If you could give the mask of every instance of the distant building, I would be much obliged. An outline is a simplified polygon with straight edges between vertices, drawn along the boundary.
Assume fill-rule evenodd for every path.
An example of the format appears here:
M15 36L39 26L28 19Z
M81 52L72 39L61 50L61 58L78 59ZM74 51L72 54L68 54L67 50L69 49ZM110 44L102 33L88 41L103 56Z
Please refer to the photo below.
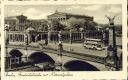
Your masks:
M85 15L72 14L70 13L58 12L56 9L55 13L51 14L52 15L47 16L48 20L52 20L50 21L57 19L55 20L59 20L61 23L66 24L67 20L71 18L82 19L86 20L87 21L93 21L93 17Z
M55 13L48 16L47 15L48 20L44 19L46 20L42 19L36 20L28 19L26 16L22 15L17 16L5 17L5 24L8 24L10 26L9 30L12 31L23 31L27 29L28 27L32 27L33 28L37 31L47 31L48 29L48 22L51 21L55 20L55 19L60 21L61 23L66 24L68 19L73 18L79 19L83 19L87 21L93 21L93 17L85 15L79 15L67 13L60 12L56 11Z
M47 29L47 20L39 19L41 20L35 20L27 19L27 17L23 15L21 15L17 16L5 17L5 24L8 24L10 28L8 29L11 31L23 31L27 29L29 27L31 27L38 31L46 31Z

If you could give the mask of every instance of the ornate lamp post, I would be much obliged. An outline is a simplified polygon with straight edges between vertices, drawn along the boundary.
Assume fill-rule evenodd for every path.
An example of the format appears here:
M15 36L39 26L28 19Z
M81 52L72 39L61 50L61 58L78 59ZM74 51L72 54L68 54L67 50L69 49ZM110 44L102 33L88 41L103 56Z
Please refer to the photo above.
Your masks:
M8 49L7 48L9 47L7 47L9 43L9 33L8 35L9 29L9 25L5 24L5 44L6 52L6 56L7 68L11 68L11 60L8 53Z
M63 69L63 65L62 54L63 48L62 39L61 30L58 35L59 37L58 52L58 56L57 61L55 64L55 68L58 70L62 71Z
M28 54L27 50L28 44L28 36L29 35L25 34L25 48L26 52L24 53ZM27 55L25 56L26 58L26 63L28 60Z
M112 47L113 56L112 54L114 62L115 70L119 70L118 66L118 62L117 51L116 40L116 36L114 22L115 16L112 18L111 18L107 16L106 16L109 21L109 25L110 27L108 28L112 30L112 44L110 41L110 45L114 45Z
M56 63L60 65L57 67L61 67L61 72L63 69L63 65L62 54L63 48L63 44L60 42L58 46L58 63Z
M8 45L9 41L9 36L8 31L9 33L9 28L10 26L6 24L5 23L5 28L6 34L5 32L6 41L6 45Z
M48 27L48 38L47 36L48 43L50 43L51 35L51 27L52 25L51 21L48 21L48 25L47 23Z

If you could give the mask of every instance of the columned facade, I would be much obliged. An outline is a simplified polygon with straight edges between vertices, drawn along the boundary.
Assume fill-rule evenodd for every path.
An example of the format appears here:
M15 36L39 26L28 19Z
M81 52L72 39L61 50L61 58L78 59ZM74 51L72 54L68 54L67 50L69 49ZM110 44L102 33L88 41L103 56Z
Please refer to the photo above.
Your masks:
M28 31L21 32L17 31L9 31L8 33L9 43L14 43L12 42L17 43L18 43L22 45L28 43L26 44L37 42L43 40L48 40L48 42L50 42L55 43L60 41L61 40L63 42L67 42L71 43L77 41L84 41L84 39L89 38L97 37L97 39L103 39L101 37L103 36L101 35L91 35L91 36L87 33L89 32L77 32L69 31L65 31L57 32L59 31L51 32L53 31L47 32L48 31L42 32Z

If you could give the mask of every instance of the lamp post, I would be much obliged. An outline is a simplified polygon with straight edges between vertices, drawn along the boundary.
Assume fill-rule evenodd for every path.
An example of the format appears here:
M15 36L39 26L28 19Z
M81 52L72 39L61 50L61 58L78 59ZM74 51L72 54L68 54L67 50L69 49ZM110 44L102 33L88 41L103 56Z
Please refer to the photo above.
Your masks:
M5 44L6 48L5 46L6 50L6 58L7 64L7 68L11 68L11 60L8 53L8 49L7 48L9 47L7 47L9 43L9 33L8 35L9 29L9 25L5 24Z
M109 45L113 45L112 49L113 47L113 52L112 50L113 54L113 57L115 69L116 71L120 69L118 67L118 63L117 59L118 61L117 52L116 40L116 36L114 22L115 16L112 18L111 18L107 16L106 16L109 20L109 24L110 28L112 31L112 43Z
M63 69L63 65L62 54L63 48L63 44L60 42L58 46L58 56L60 57L58 57L60 61L58 62L61 62L61 72Z
M48 21L48 25L47 23L48 27L48 37L47 38L49 44L51 40L51 28L52 24L51 21Z
M28 54L27 50L28 44L28 36L29 35L25 34L25 45L26 55L27 53L26 58L26 62L28 61L28 57L27 59Z
M59 39L58 50L58 60L57 58L58 63L57 61L58 66L56 67L60 67L59 68L62 72L63 68L63 64L62 55L63 48L62 39L62 35L60 30L58 35Z

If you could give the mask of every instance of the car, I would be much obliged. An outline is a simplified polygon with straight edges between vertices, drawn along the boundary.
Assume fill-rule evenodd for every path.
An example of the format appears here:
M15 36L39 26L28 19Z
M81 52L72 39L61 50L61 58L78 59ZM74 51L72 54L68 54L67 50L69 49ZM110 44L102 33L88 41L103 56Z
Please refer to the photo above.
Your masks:
M55 69L53 70L57 71L61 71L62 69L62 64L60 63L55 63Z
M54 63L49 63L48 65L44 67L44 71L52 71L56 68L55 67Z

